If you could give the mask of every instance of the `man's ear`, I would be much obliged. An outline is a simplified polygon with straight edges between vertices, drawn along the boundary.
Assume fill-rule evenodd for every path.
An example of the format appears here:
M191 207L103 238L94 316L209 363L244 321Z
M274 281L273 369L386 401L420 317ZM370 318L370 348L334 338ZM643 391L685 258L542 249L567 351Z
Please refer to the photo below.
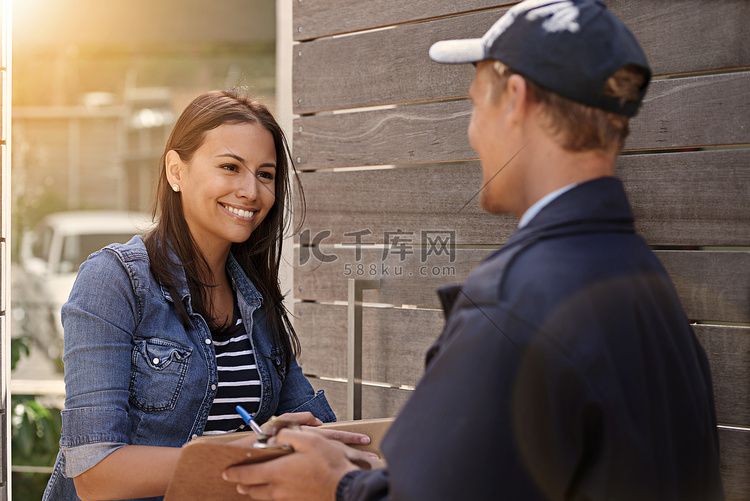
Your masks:
M178 153L173 150L169 150L166 155L165 159L166 173L167 179L170 185L177 184L181 181L182 172L185 166Z
M521 123L529 109L529 104L527 100L529 90L525 79L520 74L513 74L508 77L505 91L506 95L507 117L513 123Z

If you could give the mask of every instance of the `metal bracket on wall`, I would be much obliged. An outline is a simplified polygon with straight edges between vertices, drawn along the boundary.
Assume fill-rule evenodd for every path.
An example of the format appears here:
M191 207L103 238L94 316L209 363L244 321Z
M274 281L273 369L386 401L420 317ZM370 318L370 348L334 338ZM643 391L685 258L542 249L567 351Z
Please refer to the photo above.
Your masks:
M364 289L379 289L381 285L380 279L369 280L359 279L348 279L348 346L347 357L348 361L347 384L347 420L358 420L362 418L362 294Z

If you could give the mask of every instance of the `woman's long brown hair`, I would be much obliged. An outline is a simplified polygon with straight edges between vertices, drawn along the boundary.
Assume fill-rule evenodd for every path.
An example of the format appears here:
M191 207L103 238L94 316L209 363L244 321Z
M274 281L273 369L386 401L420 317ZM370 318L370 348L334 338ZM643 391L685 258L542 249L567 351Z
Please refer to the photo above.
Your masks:
M158 225L144 238L153 276L168 289L185 328L190 327L190 320L182 300L177 294L176 285L180 279L172 271L176 265L184 269L194 311L202 315L213 328L213 310L207 291L213 281L209 267L193 238L184 217L180 195L172 190L166 176L166 153L175 150L184 162L189 162L195 152L201 145L207 132L223 124L260 124L273 135L276 152L275 202L265 218L246 241L232 244L232 254L263 297L267 326L287 370L300 350L298 338L289 319L279 284L278 270L281 262L284 233L291 223L292 205L289 177L290 168L299 190L297 208L300 213L300 223L304 217L304 197L283 131L267 108L255 100L232 90L207 92L194 99L179 117L169 137L161 160L154 215ZM177 258L178 263L170 258L170 250Z

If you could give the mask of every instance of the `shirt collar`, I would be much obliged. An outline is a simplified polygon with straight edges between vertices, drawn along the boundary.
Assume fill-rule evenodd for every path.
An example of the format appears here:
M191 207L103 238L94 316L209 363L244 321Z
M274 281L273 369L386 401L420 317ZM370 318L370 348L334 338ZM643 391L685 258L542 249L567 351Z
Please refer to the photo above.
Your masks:
M522 228L528 224L541 210L558 197L578 185L576 183L572 183L547 194L541 198L525 211L519 221L518 228Z

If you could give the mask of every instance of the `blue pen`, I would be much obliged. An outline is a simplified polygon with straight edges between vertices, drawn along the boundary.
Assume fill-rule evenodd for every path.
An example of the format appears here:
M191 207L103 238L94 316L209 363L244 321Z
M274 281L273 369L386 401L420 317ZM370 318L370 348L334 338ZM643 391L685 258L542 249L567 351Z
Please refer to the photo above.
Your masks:
M241 406L237 404L236 409L241 417L250 428L257 434L259 438L265 437L265 433L263 432L261 428L250 414Z

